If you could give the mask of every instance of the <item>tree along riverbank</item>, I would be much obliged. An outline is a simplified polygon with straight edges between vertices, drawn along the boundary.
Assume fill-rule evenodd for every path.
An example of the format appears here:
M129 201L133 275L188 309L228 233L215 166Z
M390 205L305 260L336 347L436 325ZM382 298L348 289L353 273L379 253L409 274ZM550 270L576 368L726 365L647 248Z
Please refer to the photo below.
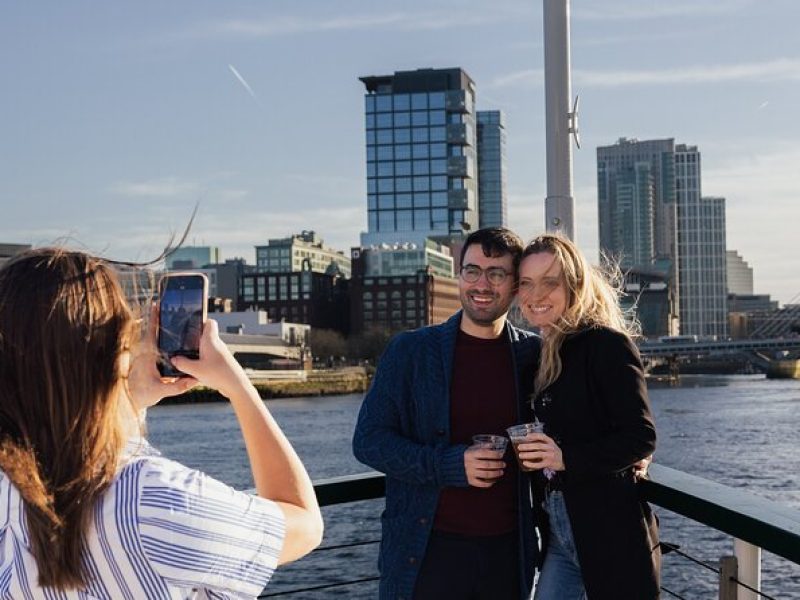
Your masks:
M324 369L308 371L304 380L300 379L265 379L251 378L255 387L262 399L336 395L359 393L365 393L370 383L373 370L363 367L350 367L339 369ZM227 401L224 397L215 390L203 387L198 387L186 393L176 396L163 399L159 404L179 404Z

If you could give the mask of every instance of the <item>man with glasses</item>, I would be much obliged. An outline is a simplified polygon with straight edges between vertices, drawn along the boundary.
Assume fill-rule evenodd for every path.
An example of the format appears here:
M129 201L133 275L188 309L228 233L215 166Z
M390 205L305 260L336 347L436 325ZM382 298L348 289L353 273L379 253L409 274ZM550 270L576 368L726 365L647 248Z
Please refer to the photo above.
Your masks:
M508 426L530 420L529 397L539 350L539 337L514 327L505 319L517 288L517 268L523 248L520 238L505 228L488 228L471 233L462 248L458 284L462 310L444 323L396 335L386 349L360 411L352 446L357 459L387 475L379 561L381 599L527 599L531 589L537 554L528 478L519 473L512 453L504 456L498 451L471 446L473 434L504 434Z

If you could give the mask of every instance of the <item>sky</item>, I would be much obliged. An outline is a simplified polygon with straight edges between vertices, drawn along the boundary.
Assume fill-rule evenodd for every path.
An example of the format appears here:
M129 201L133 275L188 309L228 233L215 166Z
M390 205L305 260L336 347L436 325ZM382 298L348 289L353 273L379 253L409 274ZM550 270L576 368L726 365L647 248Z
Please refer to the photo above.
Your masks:
M182 232L196 204L200 205L188 243L219 246L225 259L240 256L255 263L254 246L310 228L328 244L347 252L367 227L363 92L359 77L420 68L462 67L476 82L477 109L506 112L509 226L527 240L544 229L545 166L542 3L530 0L329 0L66 2L37 2L3 2L0 11L0 243L65 243L118 259L144 260L157 256L172 234ZM596 148L621 138L669 138L698 147L702 155L702 194L727 198L727 248L737 250L754 270L756 293L768 293L783 303L800 301L800 257L796 244L800 215L800 46L796 31L800 10L797 0L571 0L572 92L580 95L581 148L573 152L577 242L594 261L597 256Z

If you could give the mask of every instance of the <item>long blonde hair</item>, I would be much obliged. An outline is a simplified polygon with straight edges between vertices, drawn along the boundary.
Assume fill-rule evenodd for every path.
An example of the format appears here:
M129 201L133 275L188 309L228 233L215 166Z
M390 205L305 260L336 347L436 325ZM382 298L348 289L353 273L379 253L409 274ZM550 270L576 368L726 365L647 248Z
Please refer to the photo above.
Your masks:
M535 381L536 395L557 380L562 370L560 350L565 338L570 334L586 328L604 326L632 337L639 335L639 325L634 316L623 311L619 301L622 288L622 275L617 265L612 261L604 261L603 268L590 265L576 245L566 237L556 234L545 234L537 237L529 243L522 253L521 265L528 256L545 253L555 256L555 262L561 266L561 276L567 292L567 305L563 314L551 327L543 342L540 364Z
M94 504L114 479L125 438L120 410L119 393L126 373L121 373L121 358L130 343L138 337L138 326L113 270L101 260L84 253L55 248L36 249L14 257L0 268L0 467L18 489L23 499L32 553L37 563L40 586L64 589L85 587L88 575L81 560L84 540Z

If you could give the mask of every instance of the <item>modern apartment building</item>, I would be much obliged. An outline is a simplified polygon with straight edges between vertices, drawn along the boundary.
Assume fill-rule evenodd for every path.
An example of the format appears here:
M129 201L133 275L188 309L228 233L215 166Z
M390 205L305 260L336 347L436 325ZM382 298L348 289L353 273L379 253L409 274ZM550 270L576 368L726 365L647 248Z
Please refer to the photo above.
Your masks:
M361 235L361 246L412 242L422 246L426 238L444 240L460 238L479 227L478 196L477 138L475 108L475 83L461 68L423 69L396 72L391 75L360 77L366 89L365 110L368 230Z
M679 291L681 334L726 337L728 332L725 199L717 197L703 197L701 191L701 155L696 146L678 144L675 148L675 181L678 218Z
M597 148L599 238L601 251L619 260L623 269L653 270L653 266L662 265L656 270L668 273L668 283L682 334L709 336L725 336L727 332L727 308L725 242L725 201L721 198L704 198L701 193L701 175L700 154L695 146L676 144L673 139L648 140L644 141L621 138L615 145Z
M677 267L677 211L674 168L675 146L673 139L645 140L620 138L616 144L597 148L598 202L599 238L601 251L622 261L622 265L646 268L656 259L670 259ZM677 271L673 269L673 285L677 288Z
M479 222L480 228L491 227L504 227L508 225L506 182L506 140L505 117L502 111L477 111L477 139Z
M351 268L350 259L344 252L325 246L323 239L314 232L305 230L298 234L292 235L286 238L276 239L269 239L267 246L256 246L256 267L259 272L270 273L296 272L302 270L304 261L308 261L312 272L333 274L338 273L346 278L350 278Z

